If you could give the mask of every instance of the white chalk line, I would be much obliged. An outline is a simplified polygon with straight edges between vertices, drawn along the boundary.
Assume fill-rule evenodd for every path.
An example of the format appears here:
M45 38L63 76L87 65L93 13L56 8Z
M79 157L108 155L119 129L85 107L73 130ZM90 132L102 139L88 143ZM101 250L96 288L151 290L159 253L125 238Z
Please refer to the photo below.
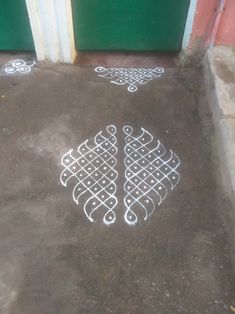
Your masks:
M116 132L116 127L110 124L106 129L110 136L106 137L102 135L102 131L95 136L94 142L95 146L90 148L87 144L88 140L87 140L78 147L79 158L74 158L71 150L62 156L61 163L65 168L62 172L60 178L61 183L65 186L67 186L67 182L72 178L76 178L78 182L73 189L73 198L76 203L79 204L79 199L84 193L88 192L90 196L86 201L84 205L84 211L88 219L93 222L92 214L101 207L105 208L107 211L103 218L103 222L108 225L115 222L116 216L114 209L117 205L118 201L115 195L117 188L115 182L118 176L117 172L114 168L117 163L117 159L114 157L117 152L116 142L117 142L115 134ZM79 166L79 170L75 172L74 166L76 169L75 163ZM100 169L104 169L106 173L102 173ZM99 161L99 165L97 166L97 161ZM78 191L78 197L75 196ZM103 147L107 145L107 149ZM110 174L112 178L108 178ZM97 175L97 179L93 178ZM89 166L92 171L89 171ZM86 182L87 178L90 180ZM82 190L82 186L85 188Z
M22 75L26 75L31 73L32 67L34 67L36 63L35 61L25 61L21 59L15 59L17 60L12 60L5 64L0 70L0 75L15 76Z
M168 194L180 181L180 175L177 169L180 165L180 158L171 150L167 150L158 139L154 145L154 137L142 127L140 136L132 136L133 128L127 125L122 128L125 135L124 157L125 173L125 180L123 188L125 193L124 200L125 210L124 219L127 224L134 225L138 222L139 218L136 212L137 206L143 210L145 221L152 215L156 208L154 198L154 193L158 199L157 203L159 207ZM118 150L116 146L117 140L116 135L116 128L113 124L105 128L108 135L104 135L103 131L99 132L95 137L92 145L88 145L88 139L78 147L78 156L76 159L72 154L72 149L62 156L61 162L64 168L60 176L60 180L63 185L67 186L68 181L73 178L77 181L73 189L73 199L78 205L83 194L88 193L89 196L84 204L84 211L87 217L90 221L94 222L92 214L101 208L105 208L106 212L103 218L103 222L107 225L114 223L116 220L116 215L114 210L118 202L116 195L117 189L116 180L119 174L115 169L117 162L115 156Z
M166 179L170 184L171 191L178 183L180 179L180 175L176 169L180 166L180 161L178 156L170 150L170 157L165 160L161 158L167 155L166 150L159 140L157 142L157 146L151 149L146 146L153 141L153 136L143 128L141 128L142 134L137 137L132 136L133 130L132 126L124 126L123 130L126 135L125 139L126 143L124 150L125 154L124 162L126 167L125 176L126 180L124 184L124 190L126 194L124 201L126 208L124 218L127 224L133 225L138 222L138 217L132 208L137 204L145 211L144 220L151 216L155 209L155 204L153 200L149 195L152 190L159 197L158 205L160 205L166 197L168 193L168 189L165 182L162 182ZM134 166L136 170L135 172L130 168ZM149 184L147 180L151 178L151 184ZM149 138L146 142L144 136ZM151 157L151 161L145 157ZM174 167L170 165L171 161L174 165ZM143 178L139 175L143 173ZM141 156L141 150L144 151ZM134 159L131 155L136 157ZM159 180L158 176L161 177Z
M164 73L164 69L162 67L150 68L106 68L99 66L95 68L95 72L99 73L99 76L107 79L111 79L111 83L118 85L126 85L128 86L127 90L130 92L135 92L138 90L138 86L141 85L145 84L150 81L154 79L159 78Z

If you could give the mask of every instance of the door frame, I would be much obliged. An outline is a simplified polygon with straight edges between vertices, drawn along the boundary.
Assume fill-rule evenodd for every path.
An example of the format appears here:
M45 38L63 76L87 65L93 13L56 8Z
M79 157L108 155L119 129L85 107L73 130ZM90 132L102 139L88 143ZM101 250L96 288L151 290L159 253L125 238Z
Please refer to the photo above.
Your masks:
M62 62L63 63L74 63L77 53L75 46L75 42L72 9L71 0L25 0L26 2L31 27L33 36L36 53L39 61L43 61L47 60L56 63ZM195 13L198 0L190 0L190 1L182 43L182 50L187 50L190 40L190 36L192 32Z

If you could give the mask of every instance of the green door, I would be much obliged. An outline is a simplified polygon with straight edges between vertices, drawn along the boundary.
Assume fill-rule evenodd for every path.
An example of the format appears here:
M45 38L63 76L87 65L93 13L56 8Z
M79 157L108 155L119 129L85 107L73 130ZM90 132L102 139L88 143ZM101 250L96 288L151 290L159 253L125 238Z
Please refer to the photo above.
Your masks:
M0 0L0 50L34 50L33 40L29 20L27 13L27 10L25 0Z
M190 0L72 0L76 48L80 50L161 50L169 51L172 50L180 50Z

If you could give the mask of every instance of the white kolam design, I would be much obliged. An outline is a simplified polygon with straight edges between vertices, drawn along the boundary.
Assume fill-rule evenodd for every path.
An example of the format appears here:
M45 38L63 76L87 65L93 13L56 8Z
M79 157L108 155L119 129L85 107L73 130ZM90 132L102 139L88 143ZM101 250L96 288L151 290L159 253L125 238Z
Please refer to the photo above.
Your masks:
M125 213L124 218L127 224L134 225L138 222L139 216L143 214L144 220L151 216L155 210L155 202L157 201L158 206L164 201L170 190L173 190L180 180L180 175L177 168L180 166L180 158L171 150L167 150L158 139L155 145L153 142L153 136L143 128L141 128L141 134L137 136L133 136L133 128L128 125L123 128L125 135L125 149L124 147L125 157L124 162L126 167L124 189L125 193L124 202L126 210Z
M117 186L116 185L116 180L118 176L118 172L114 169L117 163L116 155L118 151L116 145L117 141L116 136L116 127L112 125L107 126L105 131L99 132L90 144L87 140L78 147L76 154L73 152L73 148L62 156L61 162L64 168L60 176L61 185L67 186L69 182L75 184L72 195L73 195L73 200L78 204L83 204L84 211L87 217L91 222L95 221L94 214L98 211L102 212L103 222L107 225L114 223L116 219L115 208L118 202L116 195Z
M19 59L15 59L17 60L11 60L0 69L0 75L16 76L19 75L26 75L31 73L32 67L34 67L34 66L36 62L34 61L26 61Z
M129 92L136 92L138 88L139 85L142 85L156 78L159 78L164 73L164 69L162 67L150 68L107 68L100 66L95 68L95 70L99 75L99 76L110 80L111 83L118 85L126 85Z

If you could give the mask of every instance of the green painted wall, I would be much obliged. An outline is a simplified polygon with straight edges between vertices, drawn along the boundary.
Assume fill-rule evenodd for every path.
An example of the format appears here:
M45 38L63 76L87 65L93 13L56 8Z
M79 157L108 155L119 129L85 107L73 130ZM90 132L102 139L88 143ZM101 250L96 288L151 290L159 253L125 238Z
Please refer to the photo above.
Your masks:
M34 50L34 45L26 7L25 0L0 0L0 50Z
M72 0L75 36L76 48L80 50L166 50L180 50L182 41L187 14L190 0Z

